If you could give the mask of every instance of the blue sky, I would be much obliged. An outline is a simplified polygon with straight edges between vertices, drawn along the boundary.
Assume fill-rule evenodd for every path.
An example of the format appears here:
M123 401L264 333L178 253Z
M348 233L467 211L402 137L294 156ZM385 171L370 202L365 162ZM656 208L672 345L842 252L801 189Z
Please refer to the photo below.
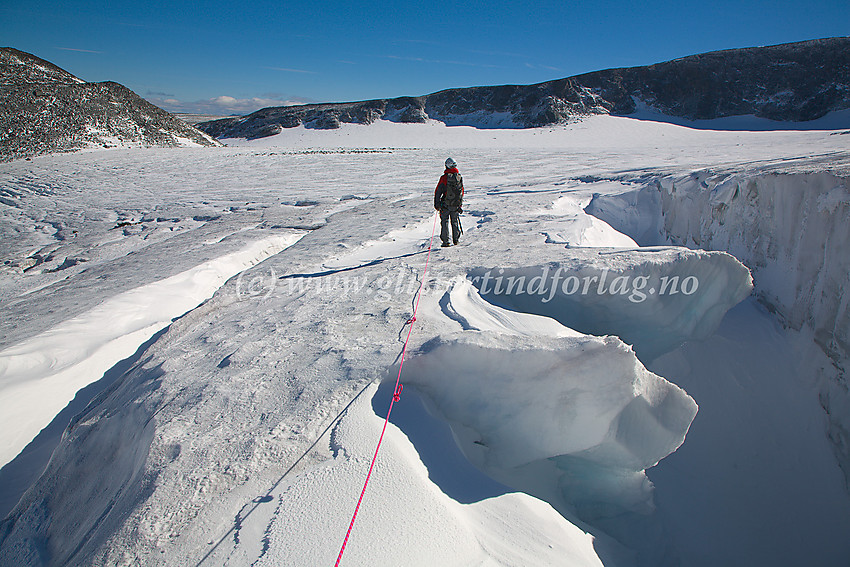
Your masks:
M713 50L783 43L817 38L850 35L850 0L747 0L663 1L646 4L623 0L498 2L373 2L311 1L251 2L109 1L1 0L0 5L0 44L35 54L88 81L116 80L170 111L242 113L285 102L344 101L423 94L458 86L533 83L606 68L644 65Z

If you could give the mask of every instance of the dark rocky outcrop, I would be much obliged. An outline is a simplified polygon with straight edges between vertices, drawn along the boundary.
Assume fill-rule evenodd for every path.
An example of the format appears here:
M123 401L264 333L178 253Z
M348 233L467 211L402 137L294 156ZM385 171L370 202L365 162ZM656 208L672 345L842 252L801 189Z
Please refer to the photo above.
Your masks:
M123 144L166 147L184 145L188 142L208 146L221 145L216 140L143 99L127 88L115 82L88 83L50 63L30 54L11 48L0 48L0 161L56 152L70 151L91 147L109 147Z
M778 121L807 121L819 118L831 111L850 108L850 38L833 38L767 47L727 50L692 56L650 66L602 71L579 76L575 79L611 103L611 113L627 115L636 111L635 100L642 101L667 115L696 120L749 114Z
M830 38L768 47L727 50L692 56L650 66L607 70L526 86L515 85L450 89L423 96L347 103L306 105L266 108L244 117L235 117L201 123L197 126L214 137L256 138L277 134L283 129L303 125L312 128L336 128L342 122L368 124L379 118L399 122L423 122L431 118L452 125L526 128L562 123L583 115L596 114L630 115L643 103L666 115L693 120L745 115L795 122L817 119L832 111L850 108L850 38Z
M283 129L303 125L308 128L329 129L339 127L340 123L370 124L379 119L405 123L423 123L430 119L435 119L451 125L469 125L481 127L500 127L521 128L536 127L561 122L572 116L608 113L608 103L571 78L529 86L516 85L449 89L425 96L375 100L360 102L316 104L266 108L243 117L235 117L200 123L197 127L217 138L228 137L259 138L276 134Z

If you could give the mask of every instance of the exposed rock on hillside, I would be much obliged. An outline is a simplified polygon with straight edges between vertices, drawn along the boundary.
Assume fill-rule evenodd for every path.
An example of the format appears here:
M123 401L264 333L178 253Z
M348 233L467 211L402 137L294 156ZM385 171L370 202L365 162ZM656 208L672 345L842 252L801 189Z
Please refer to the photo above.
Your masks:
M127 88L115 82L88 83L52 64L30 54L11 48L0 48L0 161L54 152L70 151L89 147L142 146L220 145L216 140L143 99Z
M244 117L235 117L201 123L198 127L215 137L262 138L302 124L309 128L330 129L345 123L369 124L378 119L400 122L421 122L432 119L452 125L523 128L543 126L565 122L582 115L607 114L630 115L643 104L669 116L693 120L749 115L775 120L799 122L817 119L830 112L850 108L850 38L833 38L767 47L728 50L692 56L650 66L607 70L526 86L515 85L450 89L423 96L345 103L304 105L266 108Z
M628 115L636 110L636 101L644 102L665 114L695 120L748 114L779 121L805 121L817 119L832 111L850 108L850 38L833 38L767 47L728 50L692 56L650 66L602 71L578 76L575 80L591 88L611 104L611 113Z

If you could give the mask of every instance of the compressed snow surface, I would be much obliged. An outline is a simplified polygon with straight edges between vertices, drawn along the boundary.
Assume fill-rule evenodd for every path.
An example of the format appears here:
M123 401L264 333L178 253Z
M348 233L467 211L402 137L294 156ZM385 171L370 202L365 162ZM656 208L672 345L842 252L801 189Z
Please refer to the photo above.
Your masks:
M399 429L391 424L381 449L380 459L372 475L367 498L346 551L344 564L353 565L523 565L531 558L537 565L602 565L593 550L591 537L562 518L548 505L521 493L504 493L486 501L462 504L450 498L428 479L428 473L414 446ZM373 385L352 407L334 431L331 444L347 455L300 476L275 502L280 515L266 551L258 565L314 565L333 564L348 522L339 510L352 511L351 488L362 484L364 460L361 456L374 452L375 431L380 431L383 420L375 415L369 402L377 387ZM292 538L290 533L328 533L329 545L317 545L314 538ZM375 539L384 537L387 530L393 544L376 550ZM393 506L380 506L380 494L392 495Z
M123 308L110 308L106 323L61 341L72 347L122 336L131 354L155 323L168 325L69 422L49 461L31 462L28 448L0 471L4 501L18 502L0 524L0 562L4 565L237 565L332 564L339 551L386 415L426 258L429 264L401 383L407 385L395 408L342 565L652 565L785 565L846 563L850 501L834 456L817 386L806 381L815 363L830 367L814 335L775 326L776 319L748 304L723 314L750 291L750 272L729 254L671 247L662 234L661 194L638 191L655 180L685 178L707 166L754 175L785 172L843 175L850 160L841 132L722 132L601 116L558 128L500 131L430 124L345 125L331 132L298 128L229 148L96 151L7 163L0 168L0 343L4 352L34 343L127 294L178 276L181 291L145 298L130 327ZM428 251L434 187L449 154L458 162L465 179L464 234L459 246ZM260 264L243 263L205 288L206 302L180 274L270 239L283 239ZM837 183L820 185L805 202L826 220L842 214L845 197ZM537 294L546 269L589 282L587 289ZM634 284L639 277L678 279L677 293L650 294ZM584 211L616 194L624 215L592 219ZM509 293L483 290L483 275L515 279ZM711 211L677 218L722 233ZM34 482L18 493L3 475L25 468ZM175 293L195 296L194 304L163 314ZM723 204L736 193L728 184L716 192ZM40 412L40 400L20 406L28 415ZM104 377L101 367L84 374L89 383ZM757 294L764 266L752 265ZM813 259L798 274L821 273ZM807 303L833 307L840 322L841 303ZM629 210L631 190L641 203Z

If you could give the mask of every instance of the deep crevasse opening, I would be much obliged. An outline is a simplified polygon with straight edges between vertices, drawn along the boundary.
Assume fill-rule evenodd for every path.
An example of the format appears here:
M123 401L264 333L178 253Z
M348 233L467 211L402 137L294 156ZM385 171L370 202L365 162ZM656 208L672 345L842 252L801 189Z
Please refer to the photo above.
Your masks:
M477 268L469 276L485 300L506 309L551 317L566 327L591 335L615 335L632 346L641 360L648 361L690 339L707 337L716 329L726 311L749 295L753 282L746 267L728 254L669 248L606 250L575 262L518 268Z
M756 170L748 173L700 171L685 175L659 177L621 194L594 196L586 211L634 238L642 245L671 243L730 252L752 269L756 295L785 325L808 336L825 357L812 352L801 354L800 380L818 383L820 401L830 421L828 434L850 487L850 395L846 374L850 349L850 259L845 250L850 237L850 183L845 175L827 171L811 172L789 166L786 173Z
M677 244L732 252L752 269L757 299L735 309L715 335L658 358L649 366L686 388L702 406L685 447L650 473L651 478L668 486L657 501L690 565L714 565L734 560L752 563L844 565L850 551L843 535L850 525L850 497L847 492L850 398L846 382L848 259L844 249L849 237L847 219L850 197L846 176L828 172L812 173L785 165L785 174L755 169L748 172L708 171L643 180L634 189L617 194L595 195L587 210L645 245Z
M409 358L404 371L404 382L420 391L426 407L450 425L455 441L468 460L498 482L546 500L571 521L617 539L625 547L615 553L638 556L627 560L645 564L676 564L676 559L662 525L654 518L653 487L644 472L682 445L698 406L685 391L645 368L631 347L615 336L591 336L566 327L555 320L534 313L534 308L507 310L485 299L473 285L475 275L468 279L459 279L439 301L440 314L459 323L463 331L440 335L424 344ZM729 272L703 288L704 298L687 296L694 322L678 330L674 338L666 336L646 344L671 346L696 332L709 334L727 309L749 291L749 272L727 254L701 256L682 251L683 257L703 258L711 271ZM655 274L691 265L677 260L678 251L666 251L655 265ZM655 312L657 328L663 328L664 311L657 304L648 310L629 314L636 321ZM583 309L600 310L605 301L594 301ZM536 295L519 304L525 306L548 296ZM683 310L676 300L668 307L673 313ZM555 301L565 320L571 311ZM608 309L608 319L613 320L617 305ZM600 256L599 263L610 263L611 257ZM516 271L528 277L534 268Z

